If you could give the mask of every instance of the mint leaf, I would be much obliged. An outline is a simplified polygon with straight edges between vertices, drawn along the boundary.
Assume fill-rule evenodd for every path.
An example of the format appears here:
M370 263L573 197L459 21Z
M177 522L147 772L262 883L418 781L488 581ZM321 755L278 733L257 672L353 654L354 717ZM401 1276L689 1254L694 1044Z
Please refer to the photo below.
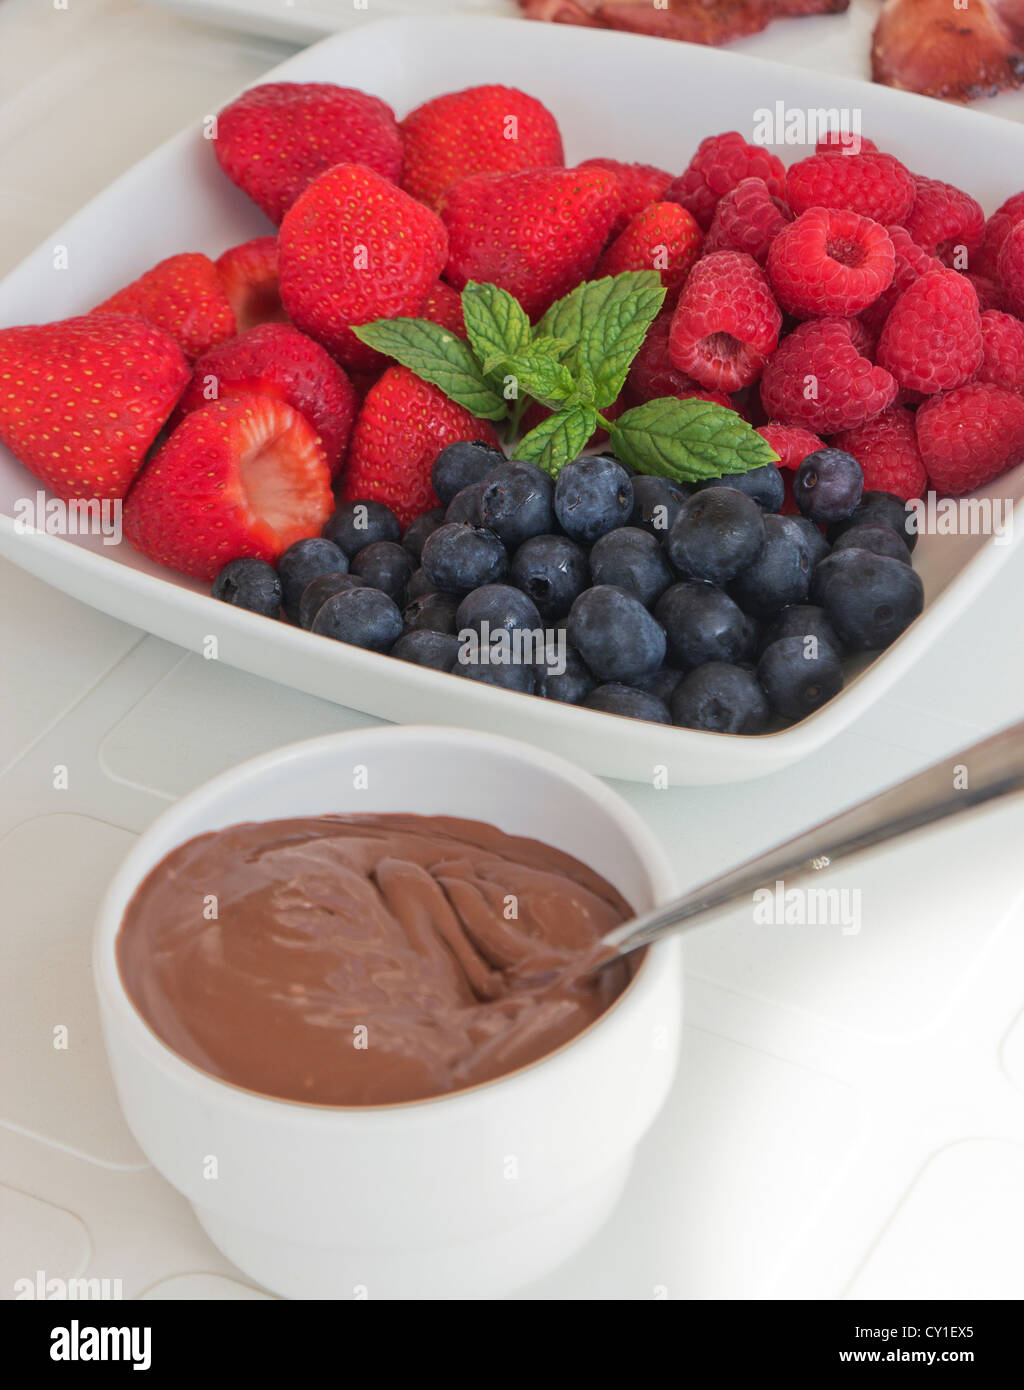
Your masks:
M436 386L450 398L479 418L497 420L505 418L508 412L507 402L492 388L473 356L468 344L445 328L428 320L408 318L381 319L352 329L361 342L398 361L422 379Z
M597 412L590 406L578 405L554 413L526 435L514 447L512 455L515 459L535 463L555 477L565 464L578 457L598 426Z
M503 362L526 349L531 343L531 328L528 316L513 296L506 291L492 284L483 284L470 281L462 292L462 309L469 341L486 374L490 373Z
M666 292L656 272L638 272L613 277L611 289L595 320L584 332L577 357L578 373L589 372L593 377L595 402L599 409L611 405L621 393L630 366L663 304Z
M621 460L645 473L681 481L697 481L726 474L742 473L778 460L777 454L752 426L734 411L701 399L658 398L626 412L610 424L610 447Z
M535 345L507 361L507 373L516 378L520 394L527 394L547 403L559 404L569 399L575 392L575 382L567 367Z

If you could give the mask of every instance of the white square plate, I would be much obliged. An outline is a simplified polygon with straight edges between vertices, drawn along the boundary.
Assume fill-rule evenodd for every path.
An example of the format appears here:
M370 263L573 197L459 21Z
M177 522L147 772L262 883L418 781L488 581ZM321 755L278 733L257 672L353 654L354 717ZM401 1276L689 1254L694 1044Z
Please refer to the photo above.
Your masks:
M400 115L434 94L494 80L525 88L549 105L560 122L570 162L601 154L681 170L704 135L730 128L753 135L756 111L783 100L789 108L859 108L865 132L918 169L966 187L990 210L1019 187L1017 170L1024 167L1024 131L1016 125L915 96L733 54L603 31L466 16L382 20L327 39L275 69L274 80L326 80L364 88L390 102ZM924 536L914 555L926 587L926 611L907 633L823 710L789 730L756 738L727 737L627 720L490 688L339 644L216 602L198 584L155 566L124 545L106 548L99 537L62 538L19 534L12 519L17 498L35 495L36 481L0 447L0 552L44 580L98 608L190 649L202 651L209 634L218 636L219 659L315 695L392 720L494 729L556 750L601 774L648 781L662 767L676 785L740 781L774 771L818 749L862 711L944 633L954 617L982 594L1013 549L979 536ZM47 321L83 312L162 257L188 249L212 253L270 228L260 213L221 174L201 132L202 112L193 127L158 149L87 205L0 284L0 325ZM1024 467L991 486L995 494L1018 498L1024 490ZM67 247L68 270L54 270L54 246ZM804 146L779 151L787 160L805 157Z

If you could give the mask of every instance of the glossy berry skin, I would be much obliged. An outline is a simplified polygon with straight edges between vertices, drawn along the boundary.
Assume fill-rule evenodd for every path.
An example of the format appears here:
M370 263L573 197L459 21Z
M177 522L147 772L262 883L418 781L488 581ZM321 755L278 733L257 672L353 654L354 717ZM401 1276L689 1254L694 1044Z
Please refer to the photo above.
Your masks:
M372 651L382 653L390 651L402 633L402 617L397 605L382 591L369 587L356 587L327 599L315 616L312 626L313 632Z
M634 217L650 204L659 202L665 190L673 181L672 174L655 166L639 163L627 163L602 157L581 161L580 168L600 168L612 173L616 178L622 200L622 208L609 234L610 238L617 237Z
M427 539L423 549L422 564L426 576L440 591L463 595L485 584L500 583L505 577L508 567L507 552L498 537L486 529L465 524L446 522Z
M770 618L789 604L802 603L807 595L814 564L813 544L796 517L767 515L765 520L765 546L757 560L733 580L728 592L746 613L759 619Z
M786 170L779 158L763 147L748 143L740 133L733 131L707 137L702 141L684 173L670 184L663 195L666 199L677 202L688 209L702 228L709 229L720 199L745 179L755 177L763 181L771 195L783 198L785 193Z
M861 466L865 491L889 492L908 499L921 497L927 487L927 476L917 439L914 414L902 405L894 405L856 429L843 432L832 439L832 446L853 455Z
M671 695L683 677L683 671L665 665L659 670L629 682L633 687L654 695L666 705L670 705Z
M851 211L882 225L902 223L914 202L916 190L913 178L902 164L891 155L873 151L864 151L851 155L817 154L790 166L786 178L786 200L795 213L800 214L812 208L839 209Z
M672 720L668 706L653 694L621 683L608 683L598 686L583 698L582 704L588 708L610 714L664 724L671 724Z
M734 489L747 495L765 512L779 512L785 502L785 483L779 468L773 464L767 464L743 473L724 475L698 483L695 490L699 492L714 487L725 487Z
M282 587L276 569L265 561L253 558L242 558L230 562L220 571L213 583L212 596L230 604L264 616L276 618L279 614L282 600Z
M315 579L324 574L346 574L350 568L347 557L333 542L323 537L313 537L295 542L279 558L277 567L283 591L283 606L287 617L294 623L300 622L300 602L305 588Z
M540 614L530 598L517 588L507 584L488 584L475 589L465 596L459 604L456 616L456 631L460 634L470 630L483 637L485 624L489 633L493 634L502 631L512 632L517 629L539 629L541 625Z
M195 358L228 339L236 332L236 320L222 281L213 262L207 256L197 253L184 253L167 258L96 307L92 314L128 314L144 320L173 338L189 358Z
M819 708L842 689L843 673L840 658L830 646L819 644L814 648L797 635L776 640L764 650L757 669L758 679L774 712L786 719L798 721Z
M702 233L692 215L675 202L653 203L635 216L621 233L606 249L593 273L594 279L630 271L657 270L669 293L680 290L701 252Z
M553 506L554 484L552 478L535 464L513 460L499 465L483 480L480 496L480 524L495 533L512 550L531 537L551 532L555 523Z
M335 511L325 526L322 533L350 558L366 546L374 542L384 541L398 542L401 537L401 528L397 517L387 505L372 499L362 498L343 504Z
M454 668L455 673L465 678L513 692L532 695L536 693L540 677L535 666L506 662L495 662L485 663L458 659Z
M929 272L916 279L897 301L886 320L876 351L876 364L889 371L902 387L930 394L952 389L970 380L983 365L984 343L977 294L970 282L956 271L943 269Z
M842 645L823 608L812 604L795 604L783 609L765 628L762 635L761 652L773 643L786 638L814 638L818 646L827 646L838 655L842 655Z
M457 665L460 643L456 636L425 628L407 632L400 637L390 651L392 657L432 669L451 673Z
M256 326L270 322L285 322L286 316L281 304L277 260L277 236L254 238L224 251L214 263L235 318L237 333L241 335Z
M884 226L852 212L813 208L801 214L775 237L769 252L766 269L770 285L781 308L799 318L856 315L873 303L891 284L895 271L895 249Z
M679 574L720 585L729 581L755 561L765 545L764 517L757 503L743 493L729 487L712 487L695 494L684 504L665 542L665 551L673 567Z
M763 179L749 178L743 180L718 202L712 222L704 243L704 254L719 250L739 251L751 255L762 269L766 263L771 244L782 229L793 220L793 213L781 199L773 197Z
M783 319L764 272L751 257L739 252L719 251L700 259L684 285L670 326L669 349L672 365L706 388L729 393L755 383L778 342Z
M594 584L616 586L634 594L649 609L673 581L674 576L657 539L647 531L633 527L622 527L606 533L595 542L590 553L590 565Z
M677 670L690 670L710 661L737 663L750 660L756 650L757 624L721 589L696 580L685 580L670 587L661 597L655 607L654 614L665 630L667 638L666 663Z
M591 582L590 566L585 551L568 537L554 535L534 536L517 549L511 563L509 573L510 581L533 601L542 616L549 619L562 617L567 614L576 598Z
M464 486L453 498L446 508L444 518L445 522L462 522L479 527L481 523L481 506L483 486L482 481Z
M388 541L378 541L363 547L350 561L351 572L362 578L365 584L388 594L400 608L405 603L407 586L413 571L412 561L403 545Z
M629 475L619 461L605 456L595 455L576 459L566 464L559 473L554 490L554 509L558 522L571 538L583 544L590 544L608 531L627 523L633 508L633 490Z
M629 519L630 526L644 529L661 541L668 534L683 504L694 490L692 485L652 475L640 474L631 479L634 498L632 512Z
M897 560L862 550L850 549L834 554L826 564L830 565L829 573L821 587L821 602L843 645L850 651L880 650L890 645L923 610L923 586L920 577L913 568Z
M505 456L499 448L476 441L456 441L444 447L437 455L431 469L431 481L433 489L442 505L447 506L462 489L481 481L497 467L505 462Z
M852 548L867 550L875 554L887 556L908 565L913 564L908 547L898 534L886 524L854 524L838 538L833 548L835 553Z
M548 666L540 667L538 694L559 703L580 704L588 693L595 688L596 681L577 651L570 644L565 645L565 670L559 673Z
M948 264L955 264L958 247L966 251L969 264L980 249L985 231L985 217L982 208L974 198L952 185L920 175L915 175L915 200L903 223L915 242Z
M810 455L798 466L794 483L794 498L802 513L816 523L827 524L848 518L860 502L863 490L863 474L859 463L853 456L840 449L826 448Z
M302 592L299 602L298 615L299 626L309 631L322 604L335 595L363 585L364 581L357 576L350 573L327 573L319 576L311 581Z
M1018 392L988 383L973 382L933 397L918 410L915 422L919 446L931 485L937 492L959 495L977 488L1024 460L1024 398Z
M432 591L410 599L403 612L403 622L407 631L428 630L444 633L454 634L456 630L456 618L459 602L457 597L436 591Z
M600 682L626 681L658 669L663 664L666 648L665 632L637 598L616 587L604 585L585 590L574 603L569 615L567 627L569 639L589 668Z
M444 508L434 508L413 519L402 534L402 544L416 565L420 563L423 545L427 537L445 521Z
M913 551L918 539L917 531L908 524L910 517L904 500L901 496L878 490L865 490L857 507L848 519L828 528L827 539L833 546L840 536L852 526L882 524L894 530L906 543L908 550Z
M756 734L764 731L769 719L770 708L763 690L755 676L745 667L713 661L690 672L677 686L671 698L671 711L675 725L714 732L734 734Z
M821 318L804 322L782 340L768 362L761 381L761 402L768 415L778 423L806 428L821 436L857 427L893 403L899 388L892 374L864 357L853 341L847 321L839 318Z

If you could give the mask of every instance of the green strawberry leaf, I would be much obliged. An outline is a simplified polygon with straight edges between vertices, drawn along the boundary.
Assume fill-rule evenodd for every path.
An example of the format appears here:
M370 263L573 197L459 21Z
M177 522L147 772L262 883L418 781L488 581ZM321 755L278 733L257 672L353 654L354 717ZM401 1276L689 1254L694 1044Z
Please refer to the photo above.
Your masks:
M450 398L480 419L503 420L508 415L508 403L493 388L477 363L467 343L440 325L427 320L408 318L381 319L352 329L362 342L397 361L422 379L436 386Z
M509 359L507 363L508 374L516 378L520 395L527 394L543 402L557 405L569 399L575 393L575 382L568 368L543 350L534 346Z
M579 456L599 424L597 412L590 406L577 405L556 412L544 420L515 445L513 455L517 460L533 462L555 477L565 464Z
M622 414L610 427L610 446L619 459L642 472L681 481L697 481L726 474L743 473L778 460L778 455L750 424L734 411L700 399L681 400L672 397L655 399Z
M492 284L483 284L470 281L462 292L462 306L469 342L485 373L489 373L502 363L526 349L531 343L531 328L528 316L514 297L506 291Z

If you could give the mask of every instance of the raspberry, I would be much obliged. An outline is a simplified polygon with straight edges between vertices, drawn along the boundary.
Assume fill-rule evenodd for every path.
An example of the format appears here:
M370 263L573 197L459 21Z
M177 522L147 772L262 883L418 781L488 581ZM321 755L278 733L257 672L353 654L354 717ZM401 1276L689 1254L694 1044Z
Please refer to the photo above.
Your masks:
M892 225L886 229L893 243L896 258L894 276L891 284L876 301L863 311L862 317L866 325L876 336L880 333L888 316L896 302L907 288L918 278L929 271L945 269L944 263L914 242L904 227Z
M919 409L916 418L918 441L930 482L937 491L954 495L966 492L982 485L1024 460L1024 399L1015 391L989 383L971 383L934 397Z
M921 497L927 485L927 477L917 440L914 415L903 406L894 405L861 426L833 436L831 445L852 454L860 464L864 477L864 490L892 493L904 499Z
M853 156L857 154L878 152L878 146L866 136L832 130L817 141L816 154Z
M593 274L594 279L629 271L658 270L663 283L670 292L679 290L701 252L702 234L693 217L676 203L659 202L649 205L633 218L622 233L606 248Z
M783 424L804 426L822 435L854 428L882 411L893 402L899 387L889 372L860 355L854 346L848 325L841 319L825 318L800 324L777 348L764 371L761 386L761 401L770 418Z
M779 233L771 245L767 266L768 277L780 306L799 317L855 315L872 303L891 283L895 267L895 250L884 227L851 211L815 208L803 213Z
M998 276L1000 284L1011 311L1019 316L1024 316L1024 220L1013 225L1004 240L998 256Z
M623 201L623 207L610 232L610 238L618 237L634 217L651 203L661 201L665 190L673 181L673 175L654 166L638 163L625 163L608 158L594 158L580 162L580 168L593 167L604 169L617 177Z
M780 159L764 148L747 143L740 133L732 131L704 139L683 174L669 185L662 196L668 201L678 202L693 215L704 231L710 227L718 201L747 177L761 177L773 196L785 197L785 169Z
M671 325L669 347L672 364L713 390L733 391L750 384L760 376L766 360L776 347L783 319L762 271L750 255L724 250L700 259L684 286Z
M1006 237L1016 222L1024 218L1024 192L1014 195L1003 203L986 222L981 248L975 259L974 268L980 273L991 278L997 274L999 252Z
M669 336L674 310L663 309L651 326L630 368L625 389L629 402L636 406L650 400L670 396L677 396L688 389L699 389L699 383L673 366L669 354Z
M984 312L988 310L996 310L1002 312L1007 312L1009 307L1007 299L1001 287L993 280L986 275L969 272L963 272L965 278L973 285L978 296L980 309Z
M908 216L902 220L913 240L947 264L965 270L968 263L959 264L957 255L965 253L969 263L980 247L985 228L984 212L977 201L952 185L920 176L914 176L917 190L915 201Z
M747 178L722 197L717 206L704 245L705 254L720 250L742 251L752 256L763 267L766 262L770 245L779 232L793 219L793 214L782 199L772 195L763 179Z
M825 447L823 440L808 430L798 427L769 423L758 428L757 431L773 449L779 457L778 467L795 470L805 457Z
M813 207L849 210L883 224L902 222L914 203L916 190L913 178L903 165L891 155L871 152L837 158L835 154L815 155L790 167L786 182L786 199L797 215Z
M705 389L698 386L674 393L680 400L695 399L707 401L742 414L737 408L734 402L725 393Z
M901 386L931 394L959 386L973 377L981 365L983 354L980 314L975 289L963 276L952 270L929 271L915 280L900 298L887 319L878 343L877 362L893 374Z
M846 325L854 346L861 356L870 359L874 359L877 343L876 336L860 317L850 317L842 320Z
M1012 316L1001 312L988 310L981 314L981 322L984 356L982 364L975 379L1024 392L1024 323Z

